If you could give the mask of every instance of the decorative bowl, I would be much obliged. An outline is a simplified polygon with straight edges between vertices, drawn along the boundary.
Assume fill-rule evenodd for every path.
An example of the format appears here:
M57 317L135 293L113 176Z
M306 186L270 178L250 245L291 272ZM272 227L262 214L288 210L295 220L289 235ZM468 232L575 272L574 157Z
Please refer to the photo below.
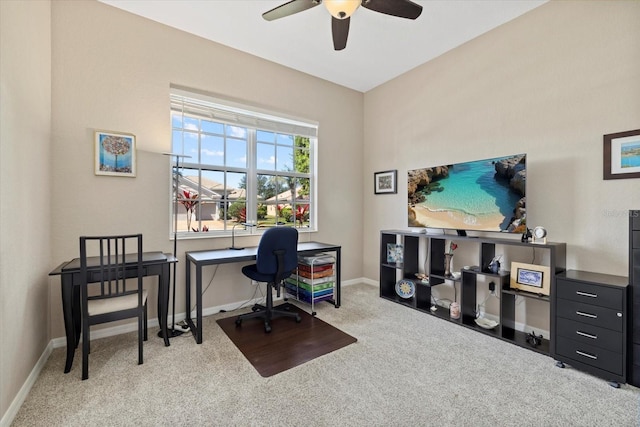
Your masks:
M494 329L499 323L493 320L488 319L484 318L476 318L475 321L476 324L481 327L481 328L491 330L489 329Z
M402 298L408 299L414 296L415 292L415 285L413 281L405 279L401 279L396 283L395 288L396 293Z

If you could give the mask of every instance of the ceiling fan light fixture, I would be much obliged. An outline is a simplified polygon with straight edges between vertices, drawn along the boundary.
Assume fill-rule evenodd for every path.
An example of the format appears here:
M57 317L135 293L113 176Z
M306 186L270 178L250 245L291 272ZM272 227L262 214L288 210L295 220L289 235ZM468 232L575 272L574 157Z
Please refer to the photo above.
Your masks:
M345 19L350 17L357 9L361 5L362 0L324 0L323 2L326 8L332 16L338 19Z

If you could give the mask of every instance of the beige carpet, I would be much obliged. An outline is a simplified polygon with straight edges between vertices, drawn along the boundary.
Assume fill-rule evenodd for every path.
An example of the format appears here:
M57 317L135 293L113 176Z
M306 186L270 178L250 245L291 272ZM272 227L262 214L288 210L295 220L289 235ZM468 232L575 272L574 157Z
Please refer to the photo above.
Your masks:
M145 364L137 366L135 333L93 341L89 381L80 381L79 352L71 373L63 374L65 348L55 349L15 420L15 426L413 426L637 426L639 421L639 389L626 385L616 390L602 380L571 368L557 369L553 359L379 298L377 287L362 284L343 287L342 307L337 309L327 304L317 305L318 318L359 339L355 343L268 378L261 377L215 322L236 312L207 317L203 322L204 342L198 346L190 335L174 338L168 349L153 333L145 347Z

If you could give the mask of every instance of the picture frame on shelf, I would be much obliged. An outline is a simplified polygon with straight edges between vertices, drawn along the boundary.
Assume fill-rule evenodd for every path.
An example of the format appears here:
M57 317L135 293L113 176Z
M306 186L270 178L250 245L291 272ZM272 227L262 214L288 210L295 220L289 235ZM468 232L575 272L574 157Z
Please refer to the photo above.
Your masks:
M387 264L395 264L399 265L403 264L404 253L402 244L396 244L389 243L387 246Z
M96 130L94 138L94 169L95 175L99 175L129 177L136 177L136 138L134 134L126 133Z
M603 140L603 180L635 178L640 178L640 129L604 135Z
M375 194L397 194L397 170L387 170L389 171L374 172L374 184Z
M516 262L511 262L510 283L510 288L529 292L537 294L550 295L550 270L548 266L539 265Z

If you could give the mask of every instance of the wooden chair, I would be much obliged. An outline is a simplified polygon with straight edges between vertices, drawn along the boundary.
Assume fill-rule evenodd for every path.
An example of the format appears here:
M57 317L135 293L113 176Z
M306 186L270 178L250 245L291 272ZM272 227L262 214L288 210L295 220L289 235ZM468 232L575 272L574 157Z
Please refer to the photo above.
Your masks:
M143 364L143 340L147 341L147 291L143 289L142 242L142 234L131 235L80 237L80 286L82 317L82 380L88 379L88 357L90 349L90 325L137 317L138 321L138 364ZM88 253L99 254L88 257ZM131 279L128 284L126 278Z

